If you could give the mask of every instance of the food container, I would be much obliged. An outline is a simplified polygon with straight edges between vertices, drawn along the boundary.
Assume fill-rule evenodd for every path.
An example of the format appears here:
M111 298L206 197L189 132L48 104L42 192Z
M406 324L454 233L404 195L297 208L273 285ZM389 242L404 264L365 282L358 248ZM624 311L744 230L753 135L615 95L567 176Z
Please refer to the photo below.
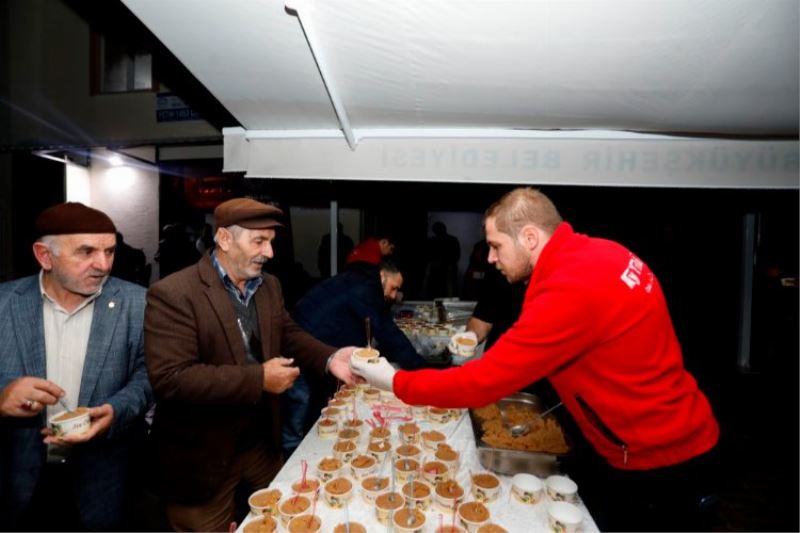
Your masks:
M357 443L360 436L360 432L356 429L350 428L351 427L346 427L339 431L337 436L339 441L344 441L348 440Z
M454 508L455 502L462 499L464 495L464 489L454 480L449 480L437 483L435 490L435 501L441 510L448 512L453 512Z
M331 456L324 456L317 464L317 476L324 482L330 481L332 479L339 476L344 465L344 463L338 458Z
M561 460L571 454L571 443L568 435L563 434L569 450L563 453L555 453L521 450L492 446L483 440L484 432L482 428L482 420L474 409L470 409L470 417L479 460L481 465L486 469L505 475L512 475L522 472L530 473L543 478L558 472ZM517 393L496 402L501 409L516 405L529 407L538 412L543 412L545 407L537 396L526 393Z
M391 436L391 433L389 429L385 427L378 427L372 429L369 434L369 442L385 441L389 440Z
M395 533L420 533L424 530L426 519L425 514L419 510L407 507L403 507L394 513L392 521Z
M309 477L304 480L299 480L292 484L291 488L294 493L303 495L312 498L314 494L318 492L321 484L320 480L312 477Z
M348 478L340 477L327 482L324 486L323 494L326 503L333 508L341 508L349 501L353 491L353 483Z
M318 533L322 527L322 519L318 516L309 514L305 514L292 518L287 527L287 531L290 533Z
M410 423L405 423L398 426L398 434L400 441L404 444L416 444L419 440L420 433L420 429L418 425L412 422L408 422Z
M88 432L90 425L90 417L88 408L84 407L79 407L73 411L64 411L52 416L49 420L49 426L55 437L62 437L71 434L79 435Z
M367 446L367 454L375 457L378 462L383 462L383 461L387 454L391 449L391 444L387 441L378 441L372 442Z
M369 476L361 481L362 496L368 504L373 505L375 504L375 499L382 493L388 490L390 482L388 477Z
M365 347L356 349L352 352L352 356L362 361L366 361L368 363L377 363L381 352L373 348Z
M459 525L447 524L449 525L443 525L437 528L434 533L464 533L467 531Z
M578 530L583 520L583 513L580 508L573 504L561 501L551 502L548 506L548 523L552 531L560 533L574 533Z
M318 423L318 433L321 438L326 439L332 439L336 438L339 430L338 421L332 418L325 417L320 419Z
M459 465L459 453L446 444L440 444L437 448L437 450L434 455L435 460L442 462L449 468L451 477L455 477L458 471Z
M438 483L445 480L450 479L451 476L449 467L444 463L440 461L428 461L423 464L422 471L423 478L434 486Z
M414 459L419 461L422 455L422 452L420 448L412 444L405 444L397 447L394 451L394 459Z
M363 401L368 404L372 404L376 403L380 401L380 390L375 388L367 388L363 390L362 395Z
M359 480L373 473L377 469L378 465L377 459L374 456L365 454L354 456L350 463L353 477Z
M537 477L531 474L521 473L513 476L511 482L512 482L511 493L516 500L522 503L532 505L538 503L542 497L544 487L544 483Z
M339 459L345 463L349 462L355 454L357 446L353 441L346 440L344 441L338 441L334 444L333 449L334 456Z
M348 428L356 430L361 432L365 422L361 419L355 418L348 418L344 423L344 428Z
M446 436L441 432L434 430L424 431L421 434L422 444L424 448L430 451L435 451L439 444L443 444L446 440Z
M417 480L413 480L406 483L402 488L402 493L408 503L408 505L422 511L427 511L432 499L432 487L425 482Z
M337 524L333 530L333 533L367 533L366 528L358 522L350 521L346 523L341 523Z
M486 503L494 500L499 496L501 485L499 478L493 474L486 472L478 472L471 475L471 492L474 498L479 502Z
M376 517L381 524L388 525L392 516L396 510L402 507L405 502L401 494L397 492L384 492L377 497L375 501Z
M243 533L269 533L276 532L278 528L277 522L274 517L268 514L262 515L259 513L257 517L252 518L244 523L243 528Z
M278 517L278 503L282 495L280 489L261 489L252 493L248 499L248 503L251 511L254 515L270 514Z
M415 475L420 465L418 461L411 459L398 459L393 463L396 479L400 483L406 483L411 477Z
M578 486L574 481L567 477L559 475L551 475L545 481L545 491L550 501L564 501L574 503L577 501L577 496Z
M490 513L488 508L484 504L474 501L472 502L466 502L459 505L457 514L460 522L468 531L474 533L482 525L488 522L490 518Z
M311 501L307 497L299 495L286 497L279 505L279 512L282 524L285 528L291 519L308 511L311 507Z
M427 415L429 420L434 423L443 424L448 423L453 415L450 409L434 407L429 407Z

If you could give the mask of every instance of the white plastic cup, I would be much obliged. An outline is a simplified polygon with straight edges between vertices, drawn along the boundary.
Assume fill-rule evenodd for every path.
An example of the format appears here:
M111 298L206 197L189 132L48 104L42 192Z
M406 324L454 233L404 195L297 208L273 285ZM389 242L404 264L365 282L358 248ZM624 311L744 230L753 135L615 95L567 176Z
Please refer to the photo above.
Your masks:
M545 483L547 496L552 501L563 501L571 503L575 503L577 500L577 495L578 487L576 483L568 477L557 475L552 475L547 478Z
M548 509L548 524L551 530L560 533L575 533L580 526L583 520L583 513L580 508L571 503L560 501L550 502Z
M512 476L512 486L511 490L512 494L516 500L522 503L532 505L537 503L541 500L544 488L543 482L537 477L531 474L521 473Z
M88 408L84 407L79 407L74 411L63 411L52 416L49 420L49 426L55 437L62 437L71 434L79 435L88 432L90 425L90 418Z

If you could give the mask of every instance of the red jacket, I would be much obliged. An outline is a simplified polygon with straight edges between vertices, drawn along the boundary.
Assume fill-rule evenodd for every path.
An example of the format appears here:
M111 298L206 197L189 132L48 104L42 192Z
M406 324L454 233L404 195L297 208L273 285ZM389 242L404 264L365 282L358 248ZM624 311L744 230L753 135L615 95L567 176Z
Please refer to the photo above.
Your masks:
M366 262L375 265L379 265L382 260L382 255L380 245L378 240L374 238L367 238L355 247L346 258L346 264L348 265L355 262Z
M612 466L622 469L649 469L681 463L714 447L720 432L709 403L691 375L683 367L681 351L659 282L645 264L620 244L575 233L569 224L562 222L544 248L532 274L519 320L478 360L446 370L398 371L394 379L394 392L407 403L452 407L478 407L506 396L546 375L589 441Z

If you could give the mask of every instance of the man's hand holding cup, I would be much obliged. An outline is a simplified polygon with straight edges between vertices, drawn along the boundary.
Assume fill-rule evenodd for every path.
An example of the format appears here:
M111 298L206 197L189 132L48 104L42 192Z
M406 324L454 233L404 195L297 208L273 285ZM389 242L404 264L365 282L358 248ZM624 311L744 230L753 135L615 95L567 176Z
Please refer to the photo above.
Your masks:
M471 331L458 332L452 336L448 345L448 350L454 355L464 357L470 357L474 355L478 343L476 334Z

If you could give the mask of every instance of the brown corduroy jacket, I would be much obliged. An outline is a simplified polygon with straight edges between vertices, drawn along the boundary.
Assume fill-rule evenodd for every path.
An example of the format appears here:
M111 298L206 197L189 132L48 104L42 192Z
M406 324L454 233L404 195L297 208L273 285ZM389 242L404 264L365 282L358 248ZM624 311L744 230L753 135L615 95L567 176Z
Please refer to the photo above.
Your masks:
M263 391L263 370L261 364L247 363L245 347L232 302L209 258L206 254L200 261L154 284L148 291L145 315L145 362L156 399L153 432L164 499L176 502L201 502L212 495L233 461L244 430L252 432L254 420L257 430L279 462L281 451L279 396ZM335 348L316 340L293 321L284 307L280 284L274 276L265 273L263 282L253 297L258 315L264 360L280 356L293 358L307 377L319 379L324 375L326 361Z

